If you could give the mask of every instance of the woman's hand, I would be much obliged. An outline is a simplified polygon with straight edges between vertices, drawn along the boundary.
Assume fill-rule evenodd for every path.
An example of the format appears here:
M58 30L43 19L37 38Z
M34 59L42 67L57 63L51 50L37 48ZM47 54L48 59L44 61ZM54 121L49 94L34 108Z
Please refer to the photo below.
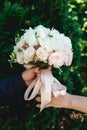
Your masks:
M57 97L57 98L53 96L52 97L51 102L46 105L45 108L49 107L62 108L66 108L76 110L78 111L87 113L87 97L83 96L73 95L67 93L66 95ZM38 98L37 96L36 101L40 102L40 100L41 100L39 96ZM40 108L40 104L39 104L36 106Z
M60 108L67 108L69 103L70 103L70 94L67 93L67 94L63 96L61 95L57 97L57 98L52 95L51 100L51 102L46 105L45 108L51 107ZM36 101L41 102L41 98L40 97L36 97ZM40 104L36 104L38 105L36 106L40 108Z

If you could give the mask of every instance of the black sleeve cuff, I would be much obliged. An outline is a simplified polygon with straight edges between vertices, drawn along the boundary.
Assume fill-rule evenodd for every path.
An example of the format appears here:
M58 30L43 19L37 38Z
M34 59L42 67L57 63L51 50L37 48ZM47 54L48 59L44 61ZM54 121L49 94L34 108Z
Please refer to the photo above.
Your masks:
M0 81L0 104L14 103L15 102L19 101L24 100L24 93L27 88L27 87L23 79L22 80L22 75L20 74L13 76Z

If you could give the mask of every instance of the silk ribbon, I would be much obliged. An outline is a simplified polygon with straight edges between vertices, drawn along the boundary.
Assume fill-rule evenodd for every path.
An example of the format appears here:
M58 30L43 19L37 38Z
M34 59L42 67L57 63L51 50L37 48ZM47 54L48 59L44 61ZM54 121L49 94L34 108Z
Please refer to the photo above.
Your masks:
M50 101L51 103L51 94L52 94L56 97L58 97L60 95L65 95L66 93L66 87L63 85L53 76L51 71L47 69L43 69L45 70L42 70L40 75L34 80L32 82L29 86L25 92L24 97L25 100L32 100L36 95L40 93L41 97L41 106L40 111L42 111L44 109L45 105L49 103ZM33 89L33 90L30 96L29 95L32 89Z

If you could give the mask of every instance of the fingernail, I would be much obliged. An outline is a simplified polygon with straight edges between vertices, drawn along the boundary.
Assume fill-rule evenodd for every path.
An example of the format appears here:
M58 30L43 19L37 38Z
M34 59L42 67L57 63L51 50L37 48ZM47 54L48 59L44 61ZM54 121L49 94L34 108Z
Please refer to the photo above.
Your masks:
M38 105L35 106L38 107Z
M36 107L39 107L39 105L36 105Z

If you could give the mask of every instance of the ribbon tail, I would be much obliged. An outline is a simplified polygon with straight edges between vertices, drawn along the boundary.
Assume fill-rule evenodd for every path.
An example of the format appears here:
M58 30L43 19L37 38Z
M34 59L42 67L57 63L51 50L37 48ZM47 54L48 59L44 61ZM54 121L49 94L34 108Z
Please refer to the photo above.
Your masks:
M51 100L51 85L53 80L52 75L52 73L48 70L44 70L42 71L41 80L42 84L41 91L41 106L40 113L44 108L47 103L48 104Z
M45 91L45 87L41 87L41 105L40 112L44 109L45 105L49 103L50 101L51 103L51 87L49 87L49 91L47 92Z
M53 79L52 72L50 70L46 69L42 71L41 79L43 86L44 84L45 90L48 94L48 90L49 92L51 88L50 89L52 82L53 84Z
M30 92L33 88L34 87L37 80L37 77L36 79L32 81L32 82L29 86L25 92L24 97L25 100L30 100L29 97L28 97Z
M66 93L66 87L59 82L54 76L53 78L53 82L54 80L52 87L52 92L55 97L57 97L61 95L65 95Z
M39 78L36 83L32 93L30 97L29 96L29 100L31 100L38 94L41 87L41 82Z
M56 79L53 75L53 81L58 83L58 85L63 85Z

